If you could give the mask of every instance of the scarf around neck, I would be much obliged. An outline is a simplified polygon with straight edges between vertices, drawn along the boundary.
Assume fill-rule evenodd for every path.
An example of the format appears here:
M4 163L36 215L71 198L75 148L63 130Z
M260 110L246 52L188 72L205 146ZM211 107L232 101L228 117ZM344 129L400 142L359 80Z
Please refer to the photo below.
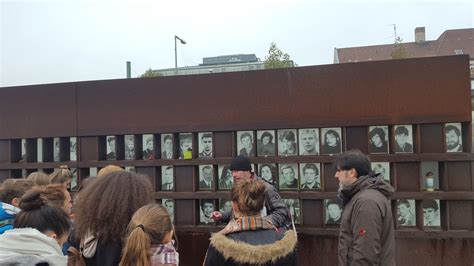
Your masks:
M244 231L254 231L262 229L267 230L273 230L277 231L276 227L272 223L272 222L265 218L260 216L246 216L244 217L235 218L229 222L225 228L218 233L220 234L227 235L227 234Z

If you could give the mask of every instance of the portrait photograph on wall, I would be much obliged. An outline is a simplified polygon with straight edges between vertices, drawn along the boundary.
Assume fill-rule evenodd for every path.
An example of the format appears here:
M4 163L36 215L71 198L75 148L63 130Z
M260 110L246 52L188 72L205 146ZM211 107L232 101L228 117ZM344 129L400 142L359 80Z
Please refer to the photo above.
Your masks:
M135 158L135 136L133 135L126 135L124 136L125 146L124 148L125 154L124 158L127 160L134 160Z
M251 157L255 156L255 144L253 131L237 131L237 139L236 144L237 142L237 147L238 155L242 155L247 157Z
M182 159L192 159L193 157L193 134L191 133L180 133L179 136L179 151L180 149L179 158Z
M389 152L389 144L388 146L389 141L388 126L370 126L369 129L369 153L378 154L384 154Z
M214 221L211 217L211 213L216 210L214 200L210 199L202 199L199 201L200 209L200 223L206 225L215 223L214 222Z
M258 131L257 132L257 155L260 156L266 157L267 156L275 156L276 152L275 136L275 131L273 130L260 130Z
M60 160L60 139L59 137L55 137L54 139L53 137L53 159L55 162L59 162Z
M22 162L26 162L27 152L27 140L25 139L21 139L21 160Z
M258 176L259 176L267 182L275 186L276 188L276 181L278 177L278 171L275 163L268 163L266 164L259 164L258 167Z
M70 137L70 161L76 161L77 159L77 138L75 137Z
M233 181L232 172L229 168L229 165L218 165L218 189L221 190L229 190L231 189L233 185Z
M342 132L341 128L322 128L321 130L322 142L322 153L323 155L327 155L338 154L342 152L342 140L341 135L342 137Z
M416 211L415 200L409 199L399 199L401 200L397 200L397 225L400 226L416 226Z
M212 132L200 132L202 133L198 133L199 145L199 158L212 158L213 156L213 136Z
M462 133L462 128L461 123L446 123L445 126L445 134L446 140L445 138L446 146L446 152L463 152Z
M394 145L393 145L395 154L396 153L413 153L413 144L412 125L398 125L394 126Z
M300 170L300 189L315 190L319 190L321 189L320 170L320 164L318 163L301 163L299 168Z
M153 134L145 134L143 135L142 136L142 142L143 160L151 160L155 159L154 150L154 138Z
M106 160L115 160L117 159L116 148L116 137L114 136L107 136L106 139Z
M388 183L390 184L390 163L388 162L371 162L371 167L374 174L379 174L380 177Z
M440 211L440 200L438 199L426 199L422 201L423 213L423 225L426 227L439 227L441 226Z
M135 166L125 166L124 170L128 172L131 172L136 173L136 169Z
M332 224L339 224L341 223L341 219L343 206L341 201L337 199L326 199L325 201L324 199L325 213L325 224L331 225Z
M162 167L161 165L162 179L161 190L166 191L170 191L174 190L174 169L172 165L163 165Z
M162 206L164 206L168 212L170 216L171 222L174 223L174 215L175 211L174 209L175 201L172 199L162 199Z
M281 156L294 156L298 155L297 131L296 129L281 129L277 131L278 135L278 155Z
M317 128L308 128L304 129L300 129L298 130L299 134L299 155L319 155L320 151L319 142L319 129Z
M439 165L437 161L425 161L421 162L421 182L420 186L422 190L431 191L438 190L439 188Z
M288 208L293 219L295 224L300 224L301 220L301 216L302 214L300 206L300 200L296 198L290 198L288 199L283 199L283 200Z
M78 180L78 173L77 168L71 168L69 169L72 175L72 179L70 183L68 185L68 190L71 191L77 191L79 185Z
M161 155L161 159L173 159L174 157L174 143L173 134L161 134L161 150L162 154Z
M298 189L298 167L296 163L289 163L285 164L279 164L279 189L282 190L293 190Z
M213 188L214 173L213 166L211 165L199 165L199 190L212 190Z
M227 199L220 199L219 202L219 211L224 213L225 212L231 212L232 210L232 201Z

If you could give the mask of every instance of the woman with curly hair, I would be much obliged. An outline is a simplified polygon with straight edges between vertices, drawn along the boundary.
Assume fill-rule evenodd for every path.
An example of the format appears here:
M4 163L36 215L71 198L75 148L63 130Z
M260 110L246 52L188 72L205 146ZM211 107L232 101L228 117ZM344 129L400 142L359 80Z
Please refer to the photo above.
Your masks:
M162 206L154 203L142 207L134 214L128 226L128 235L123 250L120 266L155 266L162 265L177 266L179 263L179 256L174 247L172 241L174 230L170 217L166 209Z
M126 229L133 214L141 207L152 202L152 185L147 177L129 172L124 171L120 172L113 172L95 180L91 186L87 186L81 193L75 206L76 220L76 234L81 240L83 251L83 255L87 265L99 265L103 266L119 264L122 247L122 240L126 235Z

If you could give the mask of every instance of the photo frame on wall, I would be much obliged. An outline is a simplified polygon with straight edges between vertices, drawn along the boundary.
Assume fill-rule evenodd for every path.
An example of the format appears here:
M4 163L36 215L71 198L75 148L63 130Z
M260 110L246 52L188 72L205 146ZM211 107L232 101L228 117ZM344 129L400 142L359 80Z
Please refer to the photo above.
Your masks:
M381 178L390 184L390 163L388 162L371 162L371 167L374 174L379 174Z
M397 153L413 153L413 134L412 125L397 125L395 126L394 127L394 152Z
M211 165L199 165L199 190L212 190L214 186L214 173L213 166Z
M320 164L318 163L301 163L300 166L300 189L311 190L320 190L321 188L321 178Z
M106 160L115 160L117 159L116 148L116 137L114 136L107 136L106 139Z
M322 142L322 154L325 155L329 155L338 154L342 152L342 129L339 127L335 127L333 128L322 128L321 130Z
M426 199L422 201L423 213L423 225L426 227L439 227L441 226L440 209L440 200L438 199Z
M192 159L193 157L193 134L191 133L180 133L179 136L180 149L179 158L182 159Z
M416 213L415 200L409 199L399 199L401 200L397 200L397 225L400 226L416 226Z
M452 153L455 152L463 152L462 131L462 127L461 123L446 123L445 126L445 146L446 152Z
M277 131L278 133L278 155L281 156L294 156L298 155L297 131L296 129L281 129Z
M43 150L44 142L43 138L38 138L37 141L37 162L43 162Z
M227 199L220 199L219 202L219 211L223 213L228 212L232 212L232 201Z
M199 201L200 211L200 223L206 225L215 223L214 222L214 221L211 217L211 213L216 210L214 200L210 199L202 199Z
M142 151L143 156L143 160L154 160L155 158L155 151L154 138L153 134L146 134L142 135L142 141L143 153Z
M299 154L302 155L319 155L320 153L319 140L319 129L317 128L307 128L305 129L300 129L298 130L299 134Z
M376 154L385 154L389 152L389 135L388 126L370 126L369 129L369 153Z
M199 134L198 132L199 146L199 158L212 158L213 156L213 133L211 132L200 132Z
M172 199L162 199L162 206L165 207L168 212L169 213L171 222L173 223L175 222L174 218L175 208L175 201Z
M291 216L293 219L295 224L300 224L302 219L301 215L302 216L300 201L298 198L286 198L288 199L283 199L284 202L290 212Z
M133 135L125 135L124 140L125 138L125 154L124 158L127 160L134 160L135 158L135 136Z
M298 167L296 163L288 163L284 164L279 164L279 189L282 190L291 190L298 189Z
M275 156L276 152L275 136L275 131L273 130L260 130L258 131L257 132L257 156L261 156L265 157L270 156Z
M251 157L255 156L255 151L256 153L255 147L255 143L254 138L253 131L237 131L237 139L236 144L237 142L237 147L238 155L246 156L247 157Z
M70 161L77 161L77 138L75 137L70 137Z
M337 199L326 199L325 201L324 199L325 213L325 224L330 225L336 224L340 224L341 222L342 213L343 207L342 202Z
M161 134L161 146L162 151L161 158L164 159L173 159L174 157L174 141L173 134Z
M218 165L218 189L221 190L230 190L232 187L234 182L233 181L232 171L229 169L229 165Z
M170 191L174 190L174 169L172 165L163 165L161 168L162 175L161 190L166 191Z
M259 176L267 182L275 186L276 188L276 181L278 178L278 169L275 163L267 163L265 164L259 164L258 166Z
M60 160L60 139L59 137L55 137L54 139L53 137L53 159L55 162L59 162Z

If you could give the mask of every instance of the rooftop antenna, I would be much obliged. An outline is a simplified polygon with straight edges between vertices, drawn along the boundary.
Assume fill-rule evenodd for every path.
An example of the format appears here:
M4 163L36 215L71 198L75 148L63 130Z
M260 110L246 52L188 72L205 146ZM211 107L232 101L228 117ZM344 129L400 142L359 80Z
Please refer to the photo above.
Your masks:
M390 26L393 26L394 36L394 41L396 42L398 38L397 33L396 24L390 24Z

